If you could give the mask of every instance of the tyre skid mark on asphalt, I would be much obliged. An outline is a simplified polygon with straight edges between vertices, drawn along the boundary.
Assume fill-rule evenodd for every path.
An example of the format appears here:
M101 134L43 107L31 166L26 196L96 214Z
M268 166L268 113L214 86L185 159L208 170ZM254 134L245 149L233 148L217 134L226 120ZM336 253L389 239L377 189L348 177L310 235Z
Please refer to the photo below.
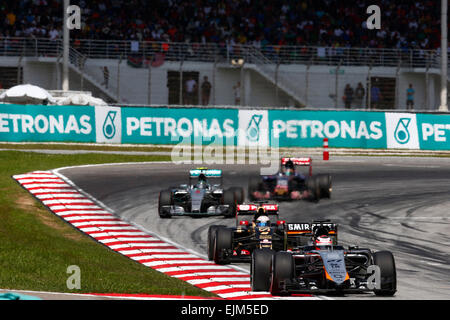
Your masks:
M420 209L429 207L430 201L434 204L442 202L443 200L435 198L431 201L428 197L427 200L415 201L413 207L409 201L397 207L395 211L406 212L405 216L392 217L388 214L395 214L392 210L384 212L385 216L376 215L369 211L367 206L359 206L348 208L347 211L352 214L351 222L348 227L344 226L344 230L348 229L348 233L378 242L386 244L394 248L402 248L402 257L396 257L399 261L403 260L406 261L410 268L413 268L417 270L407 270L410 272L421 272L428 271L436 273L443 273L448 271L441 266L447 266L448 254L440 250L432 249L425 245L417 245L417 243L424 242L424 240L416 236L406 233L402 233L402 241L398 239L398 233L388 230L380 229L374 230L369 223L360 223L368 216L371 220L376 219L386 221L393 220L391 221L401 220L396 223L404 228L423 233L428 231L420 229L410 226L403 221L407 220L412 223L416 219L444 219L444 217L415 217L411 214L420 211ZM423 264L424 261L417 261L417 256L429 259L433 257L437 261L442 261L442 263L429 263ZM427 245L432 244L438 245L443 243L427 240ZM445 192L429 192L423 194L434 195L443 193ZM419 221L420 225L425 222Z
M37 171L13 176L14 179L52 212L65 221L107 247L150 268L187 282L204 290L210 291L225 299L268 299L272 297L269 293L251 292L249 275L232 267L218 265L161 240L157 237L146 233L121 219L106 210L106 206L97 205L93 198L89 199L89 195L82 194L72 183L49 171ZM314 299L316 298L307 294L306 299Z

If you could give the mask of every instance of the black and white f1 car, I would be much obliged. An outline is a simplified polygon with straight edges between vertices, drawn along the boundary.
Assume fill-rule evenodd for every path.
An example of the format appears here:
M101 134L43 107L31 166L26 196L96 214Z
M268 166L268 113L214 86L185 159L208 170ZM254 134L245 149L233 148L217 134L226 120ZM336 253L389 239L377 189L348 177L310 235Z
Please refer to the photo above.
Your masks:
M240 187L233 187L224 191L222 184L222 170L202 168L190 170L189 175L189 184L183 184L178 187L174 187L161 191L159 195L158 211L161 218L170 218L173 216L219 216L234 217L236 212L236 205L242 203L244 199L244 190ZM220 179L219 183L213 184L209 183L208 179ZM198 180L194 183L193 178Z
M299 200L303 199L308 200L317 201L322 198L331 198L332 186L331 176L327 174L312 175L312 158L293 158L283 157L281 160L281 169L277 174L257 177L251 177L248 184L248 196L251 201L256 200L280 200L284 201L291 200ZM309 167L309 171L306 176L296 170L296 166L305 166Z
M209 227L207 248L209 260L213 260L218 264L227 264L233 262L250 262L253 250L265 248L277 251L285 249L285 232L284 225L285 221L278 220L278 205L270 203L261 203L255 204L241 204L237 206L236 223L236 227L231 228L220 225L214 225ZM269 221L271 216L276 217L276 222ZM249 216L253 217L250 219L244 219Z
M286 295L294 293L328 293L332 292L347 293L357 293L371 291L377 295L388 296L394 295L396 291L396 270L394 258L391 252L387 251L374 252L370 249L354 247L345 248L337 244L337 225L328 221L324 222L302 223L286 223L287 235L291 238L291 244L299 244L287 250L277 252L267 249L255 250L252 255L251 272L251 283L253 291L269 291L274 295ZM292 241L295 237L298 241Z

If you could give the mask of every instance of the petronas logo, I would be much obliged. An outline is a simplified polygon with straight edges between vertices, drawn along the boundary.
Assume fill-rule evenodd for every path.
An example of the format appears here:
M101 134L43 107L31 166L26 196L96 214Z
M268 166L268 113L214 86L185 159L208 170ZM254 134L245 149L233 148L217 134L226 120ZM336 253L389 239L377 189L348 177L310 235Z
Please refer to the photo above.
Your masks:
M263 117L263 115L253 115L251 119L247 128L247 137L249 141L255 142L259 140L260 135L260 131L259 126L261 121Z
M109 111L105 119L103 126L103 132L104 136L108 139L112 139L114 136L116 132L116 129L114 124L114 120L116 116L117 112L118 111Z
M410 134L408 130L408 127L412 119L408 118L400 118L395 130L394 135L395 140L400 144L407 144L410 139Z

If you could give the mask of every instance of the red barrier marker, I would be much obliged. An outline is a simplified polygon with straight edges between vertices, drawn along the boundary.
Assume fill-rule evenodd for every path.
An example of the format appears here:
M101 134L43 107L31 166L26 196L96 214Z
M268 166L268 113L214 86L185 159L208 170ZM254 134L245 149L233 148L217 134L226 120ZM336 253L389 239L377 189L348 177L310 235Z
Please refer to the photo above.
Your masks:
M323 160L329 160L328 142L328 138L324 138L323 141L323 149L324 147L323 156Z

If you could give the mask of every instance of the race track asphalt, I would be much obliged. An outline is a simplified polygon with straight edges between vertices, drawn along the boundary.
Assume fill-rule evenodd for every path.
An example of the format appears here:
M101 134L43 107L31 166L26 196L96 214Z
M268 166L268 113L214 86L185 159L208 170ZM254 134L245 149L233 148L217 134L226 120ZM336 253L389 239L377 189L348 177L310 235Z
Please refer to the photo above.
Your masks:
M280 204L280 217L289 222L308 222L313 219L326 218L339 223L339 242L344 245L356 245L376 250L390 250L394 255L397 267L398 291L394 297L385 299L450 299L450 158L374 157L347 157L334 157L329 161L314 160L314 173L331 173L333 181L333 198L314 203L304 201L294 202L284 202ZM102 165L68 168L59 171L78 186L113 210L122 218L190 250L206 256L206 241L208 227L213 224L234 225L235 219L178 217L170 219L160 219L157 213L158 195L160 190L188 182L188 170L199 165L178 165L170 163ZM241 186L246 190L249 176L259 174L260 167L255 165L211 165L208 167L224 169L224 187ZM341 297L332 296L333 299L374 299L374 294L352 295ZM239 264L240 268L249 269L248 264Z

